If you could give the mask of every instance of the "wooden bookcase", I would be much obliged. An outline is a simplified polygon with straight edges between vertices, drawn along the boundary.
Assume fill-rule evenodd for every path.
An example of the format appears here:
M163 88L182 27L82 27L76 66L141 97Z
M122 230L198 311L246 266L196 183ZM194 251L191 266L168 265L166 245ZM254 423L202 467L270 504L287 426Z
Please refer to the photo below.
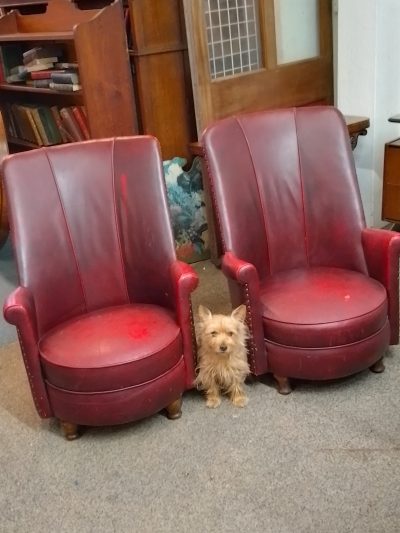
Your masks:
M47 4L46 11L39 13L23 14L17 10L12 10L0 19L0 46L10 43L23 43L28 48L48 44L61 45L65 51L68 61L78 63L80 79L82 90L73 93L4 83L0 83L0 106L9 103L67 106L84 105L91 138L98 138L129 135L137 133L137 121L122 5L120 0L114 2L100 9L81 10L70 0L53 0ZM36 148L35 144L15 138L7 138L11 151L30 148Z

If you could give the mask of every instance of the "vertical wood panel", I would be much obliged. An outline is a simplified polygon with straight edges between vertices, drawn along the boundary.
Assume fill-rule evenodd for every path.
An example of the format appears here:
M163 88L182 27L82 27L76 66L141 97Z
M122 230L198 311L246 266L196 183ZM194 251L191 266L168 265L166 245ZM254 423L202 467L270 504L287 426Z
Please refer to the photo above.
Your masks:
M133 57L135 69L135 83L140 119L141 132L154 135L159 139L164 160L176 156L190 158L189 143L196 138L193 101L185 31L184 30L182 5L180 0L130 0L129 4L130 10L133 46Z

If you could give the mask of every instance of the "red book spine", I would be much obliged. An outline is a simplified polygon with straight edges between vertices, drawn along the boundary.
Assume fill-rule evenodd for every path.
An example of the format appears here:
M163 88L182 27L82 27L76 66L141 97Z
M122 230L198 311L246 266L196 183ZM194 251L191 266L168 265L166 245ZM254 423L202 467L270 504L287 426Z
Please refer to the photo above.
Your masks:
M76 106L74 106L73 108L72 106L72 111L81 130L85 139L88 140L90 139L90 135L86 120L86 118L80 107Z
M49 79L51 78L51 74L55 72L54 70L43 70L41 71L35 71L30 73L30 77L32 80L45 79Z

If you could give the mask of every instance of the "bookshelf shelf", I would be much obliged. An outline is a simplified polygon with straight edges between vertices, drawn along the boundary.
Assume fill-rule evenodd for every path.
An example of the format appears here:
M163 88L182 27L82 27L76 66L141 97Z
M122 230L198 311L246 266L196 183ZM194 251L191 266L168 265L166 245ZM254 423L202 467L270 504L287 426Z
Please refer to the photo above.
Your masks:
M67 32L51 32L23 33L19 33L1 34L1 42L17 42L30 41L34 42L39 41L68 41L74 39L74 34L71 30Z
M73 97L81 97L83 93L81 90L77 91L57 91L52 89L42 88L37 88L24 85L16 85L4 83L0 83L0 91L22 92L36 94L34 93L45 94L55 96L66 97L64 96Z
M36 148L40 147L38 145L25 140L9 136L8 139L8 143L13 145L20 146L28 148Z

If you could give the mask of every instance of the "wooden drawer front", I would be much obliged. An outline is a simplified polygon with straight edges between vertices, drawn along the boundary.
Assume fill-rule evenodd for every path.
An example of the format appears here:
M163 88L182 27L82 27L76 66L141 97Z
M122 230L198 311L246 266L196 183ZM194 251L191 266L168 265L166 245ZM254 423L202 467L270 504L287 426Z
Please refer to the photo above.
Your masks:
M400 222L400 139L385 145L384 168L383 187L382 210L382 218L391 221Z

